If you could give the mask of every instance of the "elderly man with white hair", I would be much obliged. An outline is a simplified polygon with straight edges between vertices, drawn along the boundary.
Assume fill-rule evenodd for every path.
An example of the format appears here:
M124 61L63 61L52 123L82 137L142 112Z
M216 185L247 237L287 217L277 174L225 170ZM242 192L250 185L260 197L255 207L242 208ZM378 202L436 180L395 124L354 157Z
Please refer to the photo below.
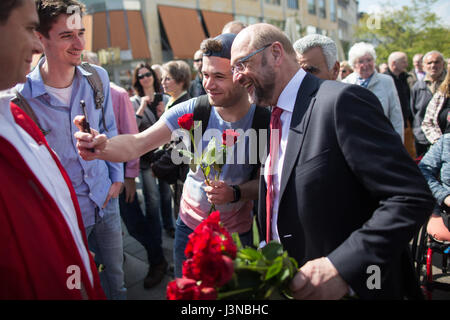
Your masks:
M311 34L297 40L293 45L297 55L297 59L300 65L303 69L319 78L326 80L336 80L339 74L340 66L337 56L337 48L335 42L328 37L317 34Z
M370 44L362 42L354 44L349 51L349 62L355 71L344 79L343 82L362 86L373 92L377 96L381 103L385 115L389 119L395 130L400 136L403 142L404 140L404 122L400 102L394 82L390 76L378 73L375 69L376 54L374 47Z

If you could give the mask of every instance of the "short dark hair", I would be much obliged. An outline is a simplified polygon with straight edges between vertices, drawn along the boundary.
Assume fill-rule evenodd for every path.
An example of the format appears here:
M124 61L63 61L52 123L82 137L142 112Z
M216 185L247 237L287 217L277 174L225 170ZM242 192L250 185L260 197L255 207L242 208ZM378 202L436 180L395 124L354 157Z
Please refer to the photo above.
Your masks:
M153 84L155 93L160 93L162 92L160 82L155 72L148 63L141 63L137 65L138 66L134 69L133 78L133 87L135 90L138 96L142 97L145 96L144 90L138 78L138 76L140 69L144 68L148 69L151 73L153 77L154 81Z
M167 72L175 81L177 83L182 83L183 85L183 90L187 90L188 89L190 85L191 73L190 67L185 61L181 60L173 60L166 63L162 66L163 70Z
M23 4L23 0L1 0L0 3L0 25L4 25L7 21L11 13L15 8L19 7Z
M65 14L68 15L72 13L68 9L73 6L79 6L81 16L83 16L85 9L85 5L77 0L36 0L36 6L40 22L40 24L37 31L47 38L49 37L49 32L51 28L61 14Z

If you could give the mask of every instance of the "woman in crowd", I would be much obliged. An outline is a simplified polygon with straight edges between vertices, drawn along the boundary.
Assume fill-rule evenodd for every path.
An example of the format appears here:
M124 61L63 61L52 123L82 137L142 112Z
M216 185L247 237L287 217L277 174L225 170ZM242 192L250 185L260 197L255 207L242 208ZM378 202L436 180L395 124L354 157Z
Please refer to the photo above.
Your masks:
M349 61L342 61L340 65L340 68L339 75L338 79L342 80L346 78L349 74L353 73L353 69L352 68L348 62Z
M167 263L163 253L162 244L160 211L163 219L164 227L169 234L174 234L174 225L172 217L172 203L170 187L166 182L157 180L152 171L151 167L153 150L140 157L140 168L142 185L145 204L146 217L151 231L150 237L151 244L147 251L150 264L149 272L144 281L144 288L150 288L158 284L162 279L167 268ZM164 111L164 105L158 79L155 73L147 63L141 63L135 68L133 76L133 86L136 93L131 99L134 108L136 113L136 120L140 133L154 124Z
M187 91L190 85L191 75L190 67L186 62L179 60L171 61L165 63L162 67L162 81L161 81L164 92L170 96L170 99L165 108L168 109L175 105L188 100L191 98Z
M437 202L436 207L431 216L427 226L427 232L436 239L442 241L450 241L449 221L450 195L450 134L444 134L432 145L419 164L419 167L427 181L434 196Z
M428 105L426 111L421 127L426 137L432 145L445 133L450 133L450 85L450 64L447 67L447 74L443 82Z

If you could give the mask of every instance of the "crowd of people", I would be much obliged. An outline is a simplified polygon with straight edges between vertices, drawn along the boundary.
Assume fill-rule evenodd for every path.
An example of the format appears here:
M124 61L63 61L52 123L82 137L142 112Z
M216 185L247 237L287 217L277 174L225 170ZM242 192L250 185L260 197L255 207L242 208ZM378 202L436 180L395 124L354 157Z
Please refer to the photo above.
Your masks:
M121 219L131 235L139 241L147 252L149 269L142 286L149 290L161 282L170 267L162 249L162 232L173 238L174 277L181 277L185 250L190 234L208 216L212 203L220 213L221 220L230 233L237 232L243 245L253 245L253 226L255 219L262 247L270 241L279 241L300 267L290 286L295 299L339 299L349 294L365 299L423 299L408 243L423 225L428 225L428 233L440 240L450 241L449 220L444 214L450 205L450 173L447 159L450 152L450 66L438 50L412 56L414 68L408 72L408 56L399 50L391 53L385 63L379 62L373 44L357 42L348 51L348 61L339 61L336 43L328 37L316 34L305 36L292 43L283 32L271 24L261 23L248 26L235 20L224 26L222 34L203 41L192 57L194 76L188 62L176 59L157 66L142 61L133 69L132 94L109 80L107 72L99 64L95 53L85 51L84 28L81 22L85 7L77 0L3 0L0 4L0 31L6 36L0 45L0 91L1 152L0 163L0 233L5 239L0 249L0 299L126 299L123 266L124 260ZM248 135L241 136L243 154L235 152L219 171L218 181L207 181L202 171L183 164L176 166L165 161L180 142L178 118L190 113L204 126L203 139L194 142L204 150L212 137L209 133L228 130L255 130L257 142ZM375 265L381 269L381 285L375 290L367 286L367 267ZM254 147L265 145L265 156L252 163ZM144 211L135 192L137 177L143 186ZM32 55L44 53L35 67L30 71ZM72 14L79 15L75 28L67 23ZM170 178L163 174L171 167Z

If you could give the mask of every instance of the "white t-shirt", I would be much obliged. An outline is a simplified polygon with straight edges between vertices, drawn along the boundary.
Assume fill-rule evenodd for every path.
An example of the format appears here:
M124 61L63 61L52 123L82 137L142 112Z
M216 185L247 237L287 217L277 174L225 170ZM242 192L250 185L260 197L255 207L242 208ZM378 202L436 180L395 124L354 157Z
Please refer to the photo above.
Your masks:
M65 88L56 88L45 85L45 87L48 93L55 97L61 102L63 102L64 105L68 106L70 105L72 92L73 85L72 83L69 87Z

